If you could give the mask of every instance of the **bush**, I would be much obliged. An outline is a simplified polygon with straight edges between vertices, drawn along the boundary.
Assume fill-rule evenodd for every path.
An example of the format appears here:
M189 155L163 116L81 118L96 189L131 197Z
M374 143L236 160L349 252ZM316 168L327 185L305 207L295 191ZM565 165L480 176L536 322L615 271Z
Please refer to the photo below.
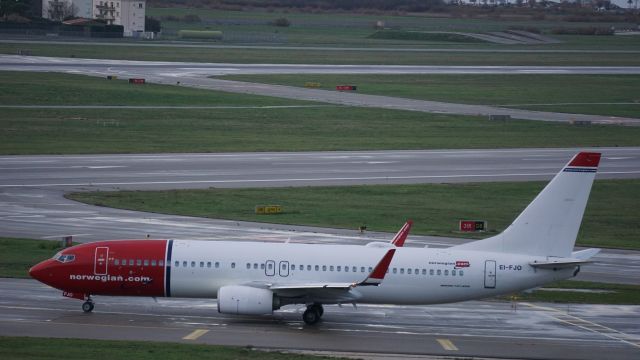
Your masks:
M189 23L196 23L201 22L201 18L197 15L193 14L189 14L184 16L183 15L182 21Z
M274 20L271 24L271 25L279 27L289 27L291 23L290 22L288 19L283 17L284 18L279 18Z

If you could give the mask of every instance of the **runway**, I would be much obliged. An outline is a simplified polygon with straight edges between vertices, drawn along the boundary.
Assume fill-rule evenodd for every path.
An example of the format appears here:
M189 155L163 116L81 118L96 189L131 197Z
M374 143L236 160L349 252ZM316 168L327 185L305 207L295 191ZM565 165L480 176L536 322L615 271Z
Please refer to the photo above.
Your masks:
M419 112L476 116L507 115L515 119L554 122L584 121L596 124L640 126L640 119L597 115L575 114L526 110L486 105L476 105L409 99L387 96L359 94L288 86L263 84L215 79L209 76L232 74L640 74L640 67L522 66L411 66L389 65L327 65L251 64L222 64L134 61L17 56L11 55L0 55L0 70L11 71L23 71L60 72L103 77L113 75L123 78L131 77L142 78L151 83L184 86L212 90L319 102L324 103L350 106L414 111Z
M344 230L206 219L128 211L86 205L64 199L63 194L69 191L100 190L229 187L385 184L444 182L549 180L579 149L504 149L500 150L459 150L281 153L197 154L50 156L0 156L0 236L58 239L71 234L79 242L109 239L144 238L148 233L151 237L214 240L262 241L320 243L365 244L371 241L388 241L393 234L367 232L364 236L355 230ZM596 257L597 263L584 266L577 279L595 281L640 284L640 253L632 251L606 250ZM640 148L600 148L604 154L598 178L638 178L640 174ZM466 242L462 239L411 235L406 246L446 247Z
M379 358L382 354L390 358L412 355L507 358L514 359L601 359L604 353L611 359L636 359L640 354L640 330L636 321L640 316L640 306L559 305L477 301L455 304L428 306L360 306L356 309L350 307L326 306L324 321L316 326L307 326L302 322L300 308L293 306L283 308L272 317L234 317L217 313L215 300L179 299L159 299L155 302L149 298L95 297L96 309L92 314L81 313L79 301L63 298L59 292L31 280L0 279L0 335L162 341L230 345L269 349L308 350L327 350L357 354L361 358Z

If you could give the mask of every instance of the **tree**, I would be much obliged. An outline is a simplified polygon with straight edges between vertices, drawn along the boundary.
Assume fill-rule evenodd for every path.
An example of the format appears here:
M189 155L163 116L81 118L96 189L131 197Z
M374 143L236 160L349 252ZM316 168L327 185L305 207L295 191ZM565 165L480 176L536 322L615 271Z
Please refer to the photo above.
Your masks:
M161 31L161 22L157 19L153 17L147 16L145 16L145 31L157 33Z
M70 2L68 2L61 0L53 0L49 2L48 14L50 19L54 21L62 21L66 19L74 17L77 13L77 7Z
M3 17L8 15L15 14L23 16L27 16L28 10L29 10L30 0L0 0L0 16Z

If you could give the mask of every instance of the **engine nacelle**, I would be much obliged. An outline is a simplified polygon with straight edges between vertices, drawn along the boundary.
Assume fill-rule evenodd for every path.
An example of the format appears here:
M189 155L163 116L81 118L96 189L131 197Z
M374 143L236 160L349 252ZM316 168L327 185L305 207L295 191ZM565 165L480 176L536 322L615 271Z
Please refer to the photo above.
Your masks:
M218 311L221 313L243 315L255 315L272 314L273 310L279 308L275 296L271 290L258 288L248 286L231 285L221 287L218 291L217 297Z

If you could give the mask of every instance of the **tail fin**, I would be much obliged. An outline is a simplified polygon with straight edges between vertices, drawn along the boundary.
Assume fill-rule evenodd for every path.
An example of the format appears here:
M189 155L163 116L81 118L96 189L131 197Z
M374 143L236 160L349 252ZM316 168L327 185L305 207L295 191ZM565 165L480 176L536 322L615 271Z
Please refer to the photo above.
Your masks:
M573 249L596 172L601 157L601 153L581 152L574 157L550 182L515 220L511 225L500 234L490 238L456 246L457 249L489 251L545 256L570 257Z
M412 219L407 221L394 237L391 243L397 247L403 247L406 239L407 238L413 223Z

